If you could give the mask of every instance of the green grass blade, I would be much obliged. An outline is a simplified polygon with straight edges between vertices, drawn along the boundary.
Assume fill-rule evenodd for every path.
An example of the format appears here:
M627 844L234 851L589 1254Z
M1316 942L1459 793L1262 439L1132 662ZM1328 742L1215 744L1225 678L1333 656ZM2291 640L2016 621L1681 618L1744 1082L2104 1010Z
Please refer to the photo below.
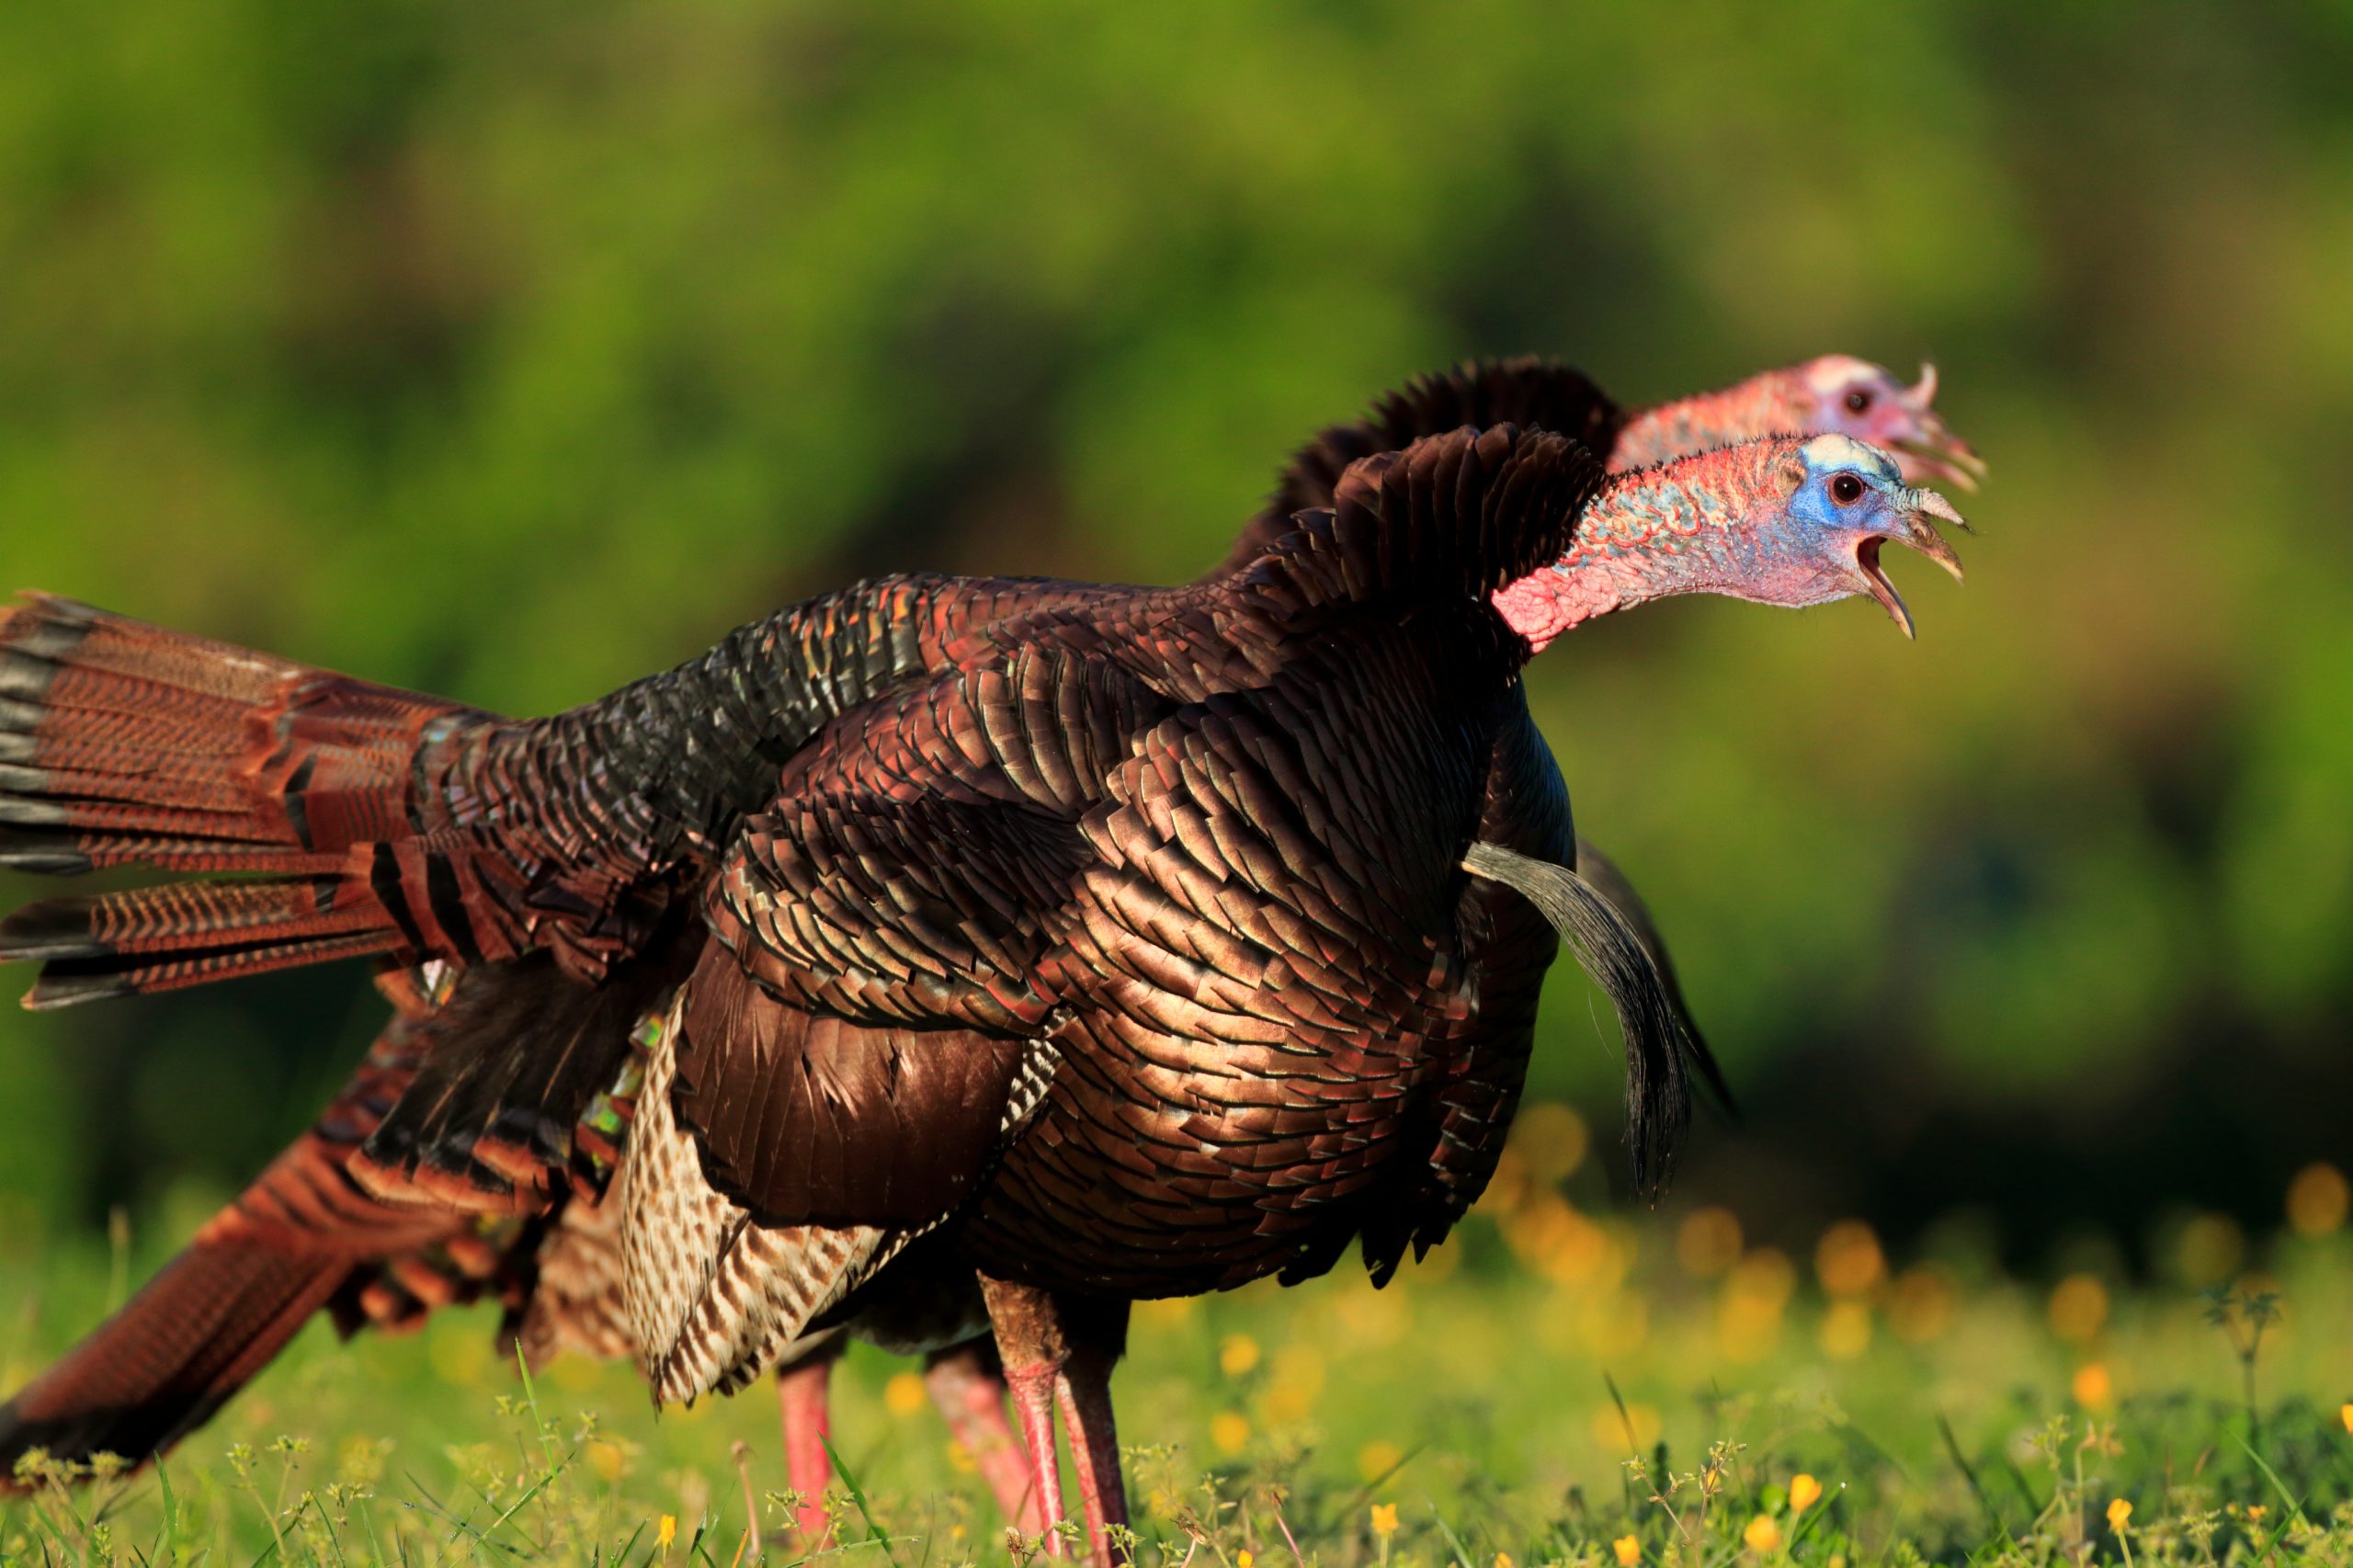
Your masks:
M867 1527L870 1540L882 1549L894 1568L900 1568L894 1551L887 1535L872 1517L864 1491L851 1469L844 1460L829 1437L821 1433L820 1440L835 1470L841 1476L845 1485Z

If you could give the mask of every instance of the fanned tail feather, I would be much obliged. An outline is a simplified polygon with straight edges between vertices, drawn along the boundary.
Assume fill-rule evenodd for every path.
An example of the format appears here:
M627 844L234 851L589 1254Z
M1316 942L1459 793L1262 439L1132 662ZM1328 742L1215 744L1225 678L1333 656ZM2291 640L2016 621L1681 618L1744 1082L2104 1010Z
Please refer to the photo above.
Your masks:
M491 721L488 715L41 596L0 613L0 867L62 874L133 863L168 871L263 873L267 880L153 888L35 904L0 923L0 958L46 965L27 1004L38 1007L189 985L335 958L472 945L453 875L421 836L412 795L419 750L435 739Z

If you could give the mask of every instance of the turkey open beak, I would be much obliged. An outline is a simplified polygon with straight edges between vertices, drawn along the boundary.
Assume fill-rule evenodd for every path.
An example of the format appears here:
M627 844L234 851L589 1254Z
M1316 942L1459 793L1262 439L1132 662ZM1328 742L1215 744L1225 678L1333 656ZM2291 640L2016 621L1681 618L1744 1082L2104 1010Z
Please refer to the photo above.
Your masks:
M1889 443L1896 451L1907 483L1921 480L1949 483L1966 492L1975 493L1985 476L1988 466L1965 442L1953 434L1931 405L1939 385L1935 365L1924 362L1920 382L1900 393L1903 404L1913 419L1915 435L1893 439Z
M1967 532L1968 525L1948 501L1931 490L1906 489L1899 497L1898 512L1903 531L1865 536L1856 546L1855 562L1863 588L1881 603L1908 639L1916 636L1911 614L1880 564L1881 547L1890 540L1911 548L1939 564L1958 582L1963 579L1963 570L1956 552L1938 529L1935 519L1942 518Z

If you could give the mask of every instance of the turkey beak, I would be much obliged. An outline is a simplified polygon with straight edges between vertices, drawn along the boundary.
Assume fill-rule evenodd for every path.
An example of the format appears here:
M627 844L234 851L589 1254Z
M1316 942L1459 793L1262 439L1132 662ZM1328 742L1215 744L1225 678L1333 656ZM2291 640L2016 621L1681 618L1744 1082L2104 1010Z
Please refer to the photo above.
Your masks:
M1907 481L1920 479L1949 483L1965 492L1976 492L1988 472L1984 460L1953 433L1931 405L1939 385L1935 365L1924 362L1920 381L1901 394L1903 403L1912 417L1913 434L1893 440Z
M1943 567L1958 583L1963 579L1963 570L1958 555L1936 526L1938 518L1966 531L1969 526L1949 501L1933 491L1905 488L1897 494L1895 506L1900 525L1898 531L1865 536L1856 546L1855 563L1863 588L1883 607L1908 639L1916 636L1915 622L1905 604L1880 565L1881 546L1890 540L1917 551Z

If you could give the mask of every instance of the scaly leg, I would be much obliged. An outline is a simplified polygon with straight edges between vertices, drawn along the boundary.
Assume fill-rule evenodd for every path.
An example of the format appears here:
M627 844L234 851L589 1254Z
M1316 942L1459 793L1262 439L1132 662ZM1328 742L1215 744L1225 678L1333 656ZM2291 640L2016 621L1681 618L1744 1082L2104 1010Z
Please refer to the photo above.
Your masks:
M794 1517L805 1546L813 1551L821 1545L829 1522L823 1501L832 1481L831 1460L824 1443L830 1437L829 1383L832 1368L841 1353L839 1342L829 1342L816 1352L779 1369L777 1381L790 1486L802 1498Z
M1059 1396L1073 1433L1074 1458L1080 1471L1088 1537L1098 1568L1111 1568L1115 1562L1108 1533L1111 1524L1124 1524L1128 1517L1109 1408L1108 1374L1124 1347L1128 1303L1052 1293L982 1275L981 1283L1037 1479L1041 1519L1049 1531L1062 1516L1051 1406ZM1061 1556L1061 1545L1050 1533L1047 1551Z
M926 1365L926 1382L951 1433L970 1455L995 1496L1006 1521L1027 1535L1038 1535L1044 1529L1038 1490L1029 1458L1006 1420L1006 1404L1009 1387L977 1341L936 1353Z
M1076 1349L1064 1365L1057 1388L1063 1418L1069 1430L1091 1551L1098 1568L1126 1564L1124 1554L1116 1553L1108 1535L1112 1526L1126 1527L1130 1519L1109 1390L1113 1354L1090 1346Z

